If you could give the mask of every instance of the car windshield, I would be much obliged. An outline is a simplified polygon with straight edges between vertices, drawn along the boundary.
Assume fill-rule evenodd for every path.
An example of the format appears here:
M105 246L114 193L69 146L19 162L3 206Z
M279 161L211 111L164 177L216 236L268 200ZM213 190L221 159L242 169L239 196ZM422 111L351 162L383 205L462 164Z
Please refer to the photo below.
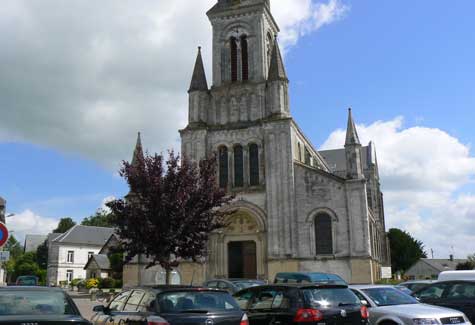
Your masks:
M312 273L310 274L309 274L312 281L313 282L329 282L337 284L341 284L345 285L346 283L342 278L337 275L333 274L316 273Z
M226 292L200 291L187 291L185 292L171 292L159 294L158 299L159 308L161 313L176 313L197 312L220 311L232 311L239 310L239 307L235 300Z
M38 291L34 292L30 291L12 291L2 290L0 293L0 315L4 316L13 315L72 315L76 314L63 292L52 292Z
M267 284L263 281L253 280L247 281L234 281L233 284L240 290L246 289L246 288L263 285Z
M417 304L418 302L416 299L396 289L392 288L371 288L367 289L363 289L363 292L369 296L373 300L376 305L381 306L403 305L406 304Z
M17 285L29 286L33 286L37 284L36 278L32 277L21 277L17 279Z
M304 289L303 291L306 301L310 303L313 307L324 307L322 308L338 307L350 305L360 305L361 303L357 296L350 290L346 288L313 288L311 289Z

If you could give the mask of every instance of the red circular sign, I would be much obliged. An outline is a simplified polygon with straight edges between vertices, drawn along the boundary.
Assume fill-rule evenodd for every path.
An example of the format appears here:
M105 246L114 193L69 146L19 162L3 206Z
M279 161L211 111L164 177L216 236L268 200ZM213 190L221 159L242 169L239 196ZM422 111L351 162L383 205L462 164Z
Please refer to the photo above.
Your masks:
M7 228L4 224L0 222L0 247L4 246L7 241L8 241L9 233Z

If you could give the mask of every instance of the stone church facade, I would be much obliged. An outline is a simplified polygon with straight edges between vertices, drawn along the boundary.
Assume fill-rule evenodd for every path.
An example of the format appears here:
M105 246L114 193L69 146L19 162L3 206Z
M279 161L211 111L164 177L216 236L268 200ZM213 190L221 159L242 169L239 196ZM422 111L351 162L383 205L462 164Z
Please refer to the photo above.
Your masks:
M187 127L180 131L182 142L182 153L195 161L216 153L219 162L218 171L219 185L237 197L232 207L238 211L229 220L231 226L214 234L209 244L209 256L199 272L203 278L254 277L272 280L278 271L319 271L337 273L351 283L363 283L374 282L380 278L380 267L389 263L382 194L380 190L378 166L373 145L361 146L350 110L345 149L318 152L292 118L289 105L288 81L277 40L279 29L271 13L269 0L220 0L207 14L213 27L213 44L212 51L213 65L212 86L208 87L200 49L198 53L189 91L189 119Z

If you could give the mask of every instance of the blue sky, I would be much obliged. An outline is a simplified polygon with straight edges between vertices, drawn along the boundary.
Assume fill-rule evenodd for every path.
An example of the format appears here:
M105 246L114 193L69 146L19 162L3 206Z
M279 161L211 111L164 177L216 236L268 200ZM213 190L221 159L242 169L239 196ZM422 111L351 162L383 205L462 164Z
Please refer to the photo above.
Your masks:
M22 1L23 9L11 0L0 15L0 27L9 28L15 36L7 40L8 49L0 63L0 69L7 72L0 79L0 120L0 195L8 201L7 210L33 221L27 225L19 220L13 222L19 235L50 228L58 218L71 215L77 222L94 213L106 197L125 195L127 188L115 172L121 159L130 159L137 131L142 130L144 145L154 152L179 146L177 129L184 126L187 110L186 92L198 43L202 45L208 70L210 65L210 28L203 11L214 1L204 0L191 4L187 0L147 2L142 9L132 2L125 2L129 20L120 20L121 10L114 1L109 1L82 21L81 16L95 8L94 4L74 4L75 13L56 5L54 0L46 0L39 11L34 3ZM273 0L272 5L276 12L290 11L295 15L275 15L285 34L296 33L292 41L284 42L286 66L290 81L291 110L296 120L317 147L342 146L342 129L346 126L347 108L352 107L364 140L379 142L382 159L387 167L382 174L382 185L387 193L387 217L390 225L407 229L423 240L442 257L450 251L432 240L429 232L444 226L439 204L446 204L448 219L460 217L458 227L475 226L470 220L475 214L474 156L475 118L475 22L473 18L475 3L471 0L447 1ZM400 148L404 158L402 167L390 159ZM146 24L142 18L154 11L157 24ZM462 246L463 241L475 239L475 234L469 233L453 245ZM474 249L466 247L455 254L462 257ZM339 15L331 11L332 6L344 9ZM408 145L415 146L408 154L401 148ZM442 234L437 240L448 240L451 234ZM422 176L433 179L425 185ZM409 166L414 170L398 172ZM176 38L182 39L183 44L177 45ZM66 17L52 14L56 10ZM303 28L308 22L313 28Z

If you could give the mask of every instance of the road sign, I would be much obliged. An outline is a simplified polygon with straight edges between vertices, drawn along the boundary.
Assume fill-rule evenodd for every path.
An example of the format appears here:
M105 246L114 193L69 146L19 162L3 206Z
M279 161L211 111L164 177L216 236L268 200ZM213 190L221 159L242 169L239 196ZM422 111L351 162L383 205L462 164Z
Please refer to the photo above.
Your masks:
M2 223L0 221L0 248L4 246L8 240L9 235L7 227Z
M381 267L381 278L384 279L391 279L392 277L392 268L390 267Z
M0 262L8 262L10 258L10 252L8 251L0 251Z

